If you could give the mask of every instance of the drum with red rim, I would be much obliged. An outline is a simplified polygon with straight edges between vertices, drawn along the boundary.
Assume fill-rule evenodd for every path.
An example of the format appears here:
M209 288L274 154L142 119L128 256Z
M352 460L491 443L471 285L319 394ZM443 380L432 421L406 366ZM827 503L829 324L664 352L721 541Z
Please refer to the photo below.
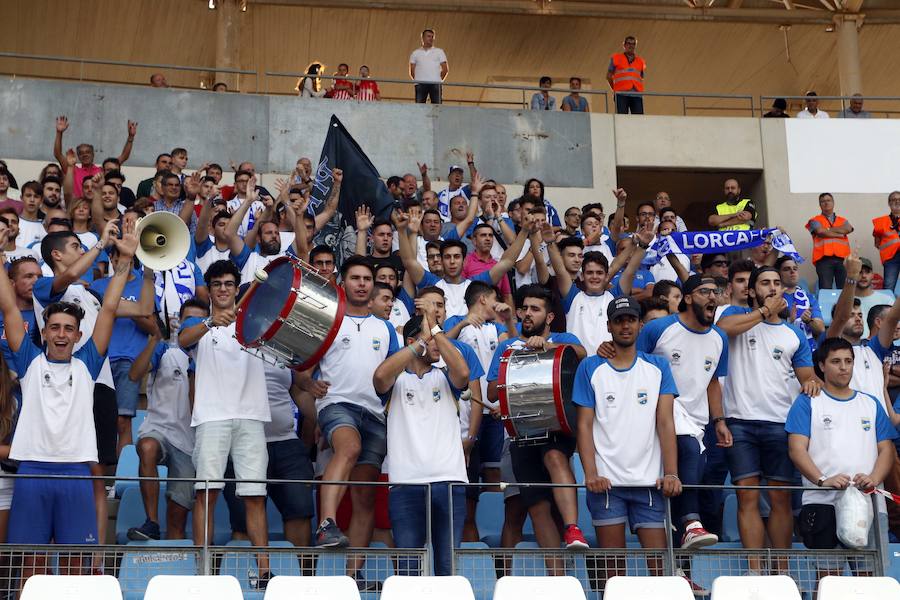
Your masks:
M305 370L315 365L330 347L342 323L345 301L343 290L332 282L318 275L311 266L288 257L281 257L274 260L264 269L268 277L247 292L248 296L239 309L236 320L236 338L246 348L258 349L288 367L298 370Z
M543 352L527 349L507 349L500 357L498 379L498 394L503 423L509 435L516 440L538 439L547 437L551 432L559 432L568 435L575 435L577 409L571 400L575 374L579 362L575 350L566 344Z

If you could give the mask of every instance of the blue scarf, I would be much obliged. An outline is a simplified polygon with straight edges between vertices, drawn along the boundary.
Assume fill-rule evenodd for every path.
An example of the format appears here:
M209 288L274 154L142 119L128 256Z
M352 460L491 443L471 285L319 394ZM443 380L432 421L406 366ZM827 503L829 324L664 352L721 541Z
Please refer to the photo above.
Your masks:
M643 262L644 266L651 266L659 263L665 255L672 253L681 254L699 254L726 253L748 249L762 244L771 237L773 248L790 257L800 265L805 260L797 252L790 237L775 227L757 230L708 231L696 232L673 232L667 236L657 239L647 252Z

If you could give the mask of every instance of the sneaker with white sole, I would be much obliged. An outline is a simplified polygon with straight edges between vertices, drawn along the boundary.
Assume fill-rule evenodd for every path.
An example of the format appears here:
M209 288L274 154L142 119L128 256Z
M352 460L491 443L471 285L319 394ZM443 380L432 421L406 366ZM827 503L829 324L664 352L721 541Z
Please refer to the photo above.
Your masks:
M572 549L577 550L584 549L588 549L589 545L581 529L575 524L567 525L564 532L565 545L567 549Z
M718 536L705 530L699 522L687 528L682 539L681 549L686 550L700 548L712 545L718 543Z

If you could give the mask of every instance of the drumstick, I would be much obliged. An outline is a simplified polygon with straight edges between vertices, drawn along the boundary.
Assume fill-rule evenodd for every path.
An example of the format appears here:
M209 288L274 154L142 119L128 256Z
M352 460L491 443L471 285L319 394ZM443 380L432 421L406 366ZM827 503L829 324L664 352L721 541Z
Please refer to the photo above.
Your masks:
M491 409L491 407L487 405L483 402L473 397L470 390L467 389L461 394L460 399L463 400L467 400L475 402L485 408ZM468 398L464 397L468 395Z
M266 281L268 277L268 273L262 268L256 270L254 276L254 280L235 307L235 313L237 313L248 298L250 297L251 293L256 286Z

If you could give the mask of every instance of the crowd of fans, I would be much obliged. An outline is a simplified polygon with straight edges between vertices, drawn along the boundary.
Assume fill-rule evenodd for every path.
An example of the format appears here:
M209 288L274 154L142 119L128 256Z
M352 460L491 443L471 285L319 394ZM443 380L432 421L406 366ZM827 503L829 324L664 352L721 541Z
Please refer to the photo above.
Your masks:
M827 329L814 291L799 277L799 256L779 253L768 239L744 252L653 255L660 239L689 229L665 192L629 206L627 191L617 188L611 199L557 212L539 179L530 179L518 195L479 171L470 151L466 167L450 165L446 190L434 191L427 169L386 179L396 207L387 219L364 206L346 216L352 255L341 263L320 232L336 213L344 173L336 168L331 194L318 213L308 210L315 169L302 157L291 175L263 188L252 162L233 165L233 185L226 185L223 166L208 163L189 174L185 147L158 155L156 174L129 190L122 170L139 127L130 121L122 153L97 165L90 143L63 152L67 118L57 118L54 157L36 180L19 185L3 164L0 175L0 300L4 330L0 378L0 465L7 474L110 475L124 446L136 444L141 476L156 477L161 463L172 477L239 480L236 485L168 483L166 531L159 529L159 483L141 482L147 520L128 531L134 541L184 537L190 512L195 544L214 539L213 507L223 491L234 535L267 546L266 495L283 516L285 537L296 545L366 547L374 538L399 547L422 547L430 526L437 574L450 573L450 543L480 538L473 518L481 490L450 483L575 483L572 458L581 462L596 542L599 547L624 547L626 522L647 549L665 547L665 496L672 497L678 545L689 549L717 543L721 528L722 494L681 487L698 484L767 485L768 514L761 514L759 490L738 490L740 538L746 548L790 548L795 523L807 547L836 548L834 499L848 485L900 490L900 460L893 442L900 419L891 404L900 386L896 349L900 304L874 292L874 265L850 252L850 221L836 214L834 196L822 193L819 213L808 222L819 289L841 289ZM303 372L280 368L242 349L235 338L236 301L260 268L287 254L345 290L345 315L333 343L314 369ZM0 479L0 538L13 544L92 543L106 539L107 493L101 480ZM553 431L540 443L518 443L505 432L499 405L505 350L546 352L564 344L579 358L570 401L577 406L576 435ZM502 546L516 546L527 515L542 548L588 548L575 489L507 486ZM157 210L178 214L193 239L187 257L172 270L155 273L135 259L137 220ZM756 228L756 206L730 178L708 218L709 230L742 233ZM884 264L883 286L892 291L900 266L900 191L889 195L890 214L875 220L873 234ZM314 479L431 485L431 524L425 522L425 488L323 485L315 499L309 484L258 484L264 479ZM131 425L146 377L147 415L133 441ZM273 575L263 552L258 557L260 587ZM801 482L810 488L796 499L778 487ZM900 515L891 511L891 531L900 533ZM25 568L40 571L42 557L32 557Z

